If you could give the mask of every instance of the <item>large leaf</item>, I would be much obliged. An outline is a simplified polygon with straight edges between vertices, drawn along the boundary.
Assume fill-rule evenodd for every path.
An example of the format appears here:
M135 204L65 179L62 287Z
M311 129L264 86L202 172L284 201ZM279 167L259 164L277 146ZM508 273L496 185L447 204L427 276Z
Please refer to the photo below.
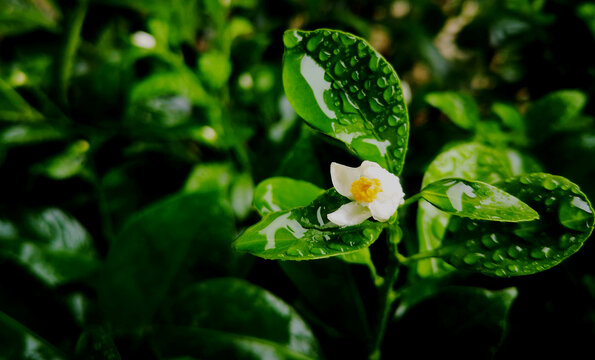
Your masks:
M284 35L285 51L283 61L283 83L287 97L298 114L313 127L326 134L341 141L362 159L374 161L398 175L402 171L407 146L409 129L407 111L399 79L391 65L363 39L340 31L322 29L310 32L294 30L286 31Z
M493 357L506 334L508 313L518 293L516 288L508 288L496 291L471 287L450 287L441 290L408 307L402 314L398 314L398 320L387 334L385 350L382 354L390 358L395 358L399 356L407 358L439 358L488 359Z
M315 259L352 253L369 246L376 240L382 231L384 224L367 220L357 226L339 227L328 220L327 215L349 201L334 190L330 189L324 193L308 206L284 211L280 211L268 214L258 223L247 229L233 244L235 249L268 259L299 260Z
M50 286L56 286L82 279L90 275L98 268L99 264L93 244L93 240L85 228L72 216L57 208L46 208L41 210L28 212L23 217L16 225L7 220L1 221L5 230L12 229L0 235L0 249L4 250L46 284Z
M263 216L272 212L284 210L288 210L293 208L307 206L325 191L308 182L284 177L274 177L265 180L258 184L254 191L254 205L259 213Z
M493 183L512 176L511 163L504 152L476 143L465 143L453 147L437 156L430 164L427 169L422 182L422 188L433 182L450 177L457 177L477 180L488 183ZM417 224L420 252L430 251L440 246L448 223L449 215L439 210L423 199L419 203L417 219ZM439 259L429 259L420 261L417 268L418 274L425 277L430 276L437 276L448 272L452 268Z
M109 251L107 256L103 279L99 287L99 302L107 317L115 326L122 327L140 326L148 322L166 295L174 278L184 264L191 260L203 271L216 271L225 274L227 268L233 266L234 256L229 246L234 233L233 218L229 206L221 197L221 193L217 191L197 192L173 196L153 205L132 218L124 227Z
M580 249L593 230L595 215L587 197L580 191L579 187L563 177L540 173L534 173L508 179L497 186L515 196L536 210L541 218L530 222L516 223L501 223L452 217L444 241L443 258L458 268L479 272L488 275L503 277L532 274L553 267Z
M202 282L188 287L171 306L172 319L175 326L158 331L155 340L156 348L162 357L187 356L202 358L260 359L266 358L285 359L319 359L318 344L310 328L301 318L296 311L280 299L267 291L243 280L230 278L219 278Z
M506 222L517 222L534 220L540 217L534 210L518 199L494 186L484 183L465 179L453 178L447 178L432 183L428 185L422 190L421 195L424 199L443 211L457 216L480 220L486 220Z
M455 124L464 129L471 130L475 128L480 120L479 113L479 109L474 99L468 94L452 92L434 92L426 95L425 98L426 102L442 111Z

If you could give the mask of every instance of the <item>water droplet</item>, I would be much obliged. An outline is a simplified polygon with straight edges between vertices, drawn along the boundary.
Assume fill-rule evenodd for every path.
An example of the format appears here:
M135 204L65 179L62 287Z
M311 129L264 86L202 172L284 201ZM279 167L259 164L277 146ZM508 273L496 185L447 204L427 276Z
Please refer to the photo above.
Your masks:
M287 255L294 257L300 257L304 256L304 255L301 249L297 248L291 248L287 250Z
M405 136L407 133L407 125L408 124L404 123L397 129L397 133L401 136Z
M393 115L388 116L387 121L390 126L396 126L400 119L399 118L397 115L391 114Z
M330 52L326 50L323 50L319 52L319 56L318 57L320 61L324 61L328 60L331 56L331 54Z
M473 231L477 228L478 224L477 223L473 221L469 221L467 224L467 230L472 231Z
M492 255L492 259L493 261L498 263L504 261L505 259L504 249L497 249Z
M357 71L353 71L351 74L353 80L355 81L359 81L360 79L360 73Z
M364 82L364 87L366 90L370 90L371 86L371 81L372 80L368 79Z
M381 132L382 132L386 131L388 127L386 125L382 125L377 129Z
M351 56L350 63L349 61L351 67L353 67L359 62L359 58L355 56L353 56L352 58Z
M561 249L566 249L570 247L576 240L576 237L569 234L565 234L560 237L558 245Z
M531 183L531 180L529 176L524 176L520 177L519 181L523 184L527 185Z
M283 40L285 47L289 49L294 47L302 41L303 37L303 36L299 34L297 30L293 30L295 31L286 31L283 36Z
M390 101L395 93L395 89L393 86L389 86L389 87L385 89L383 93L383 97L386 102L390 102ZM380 78L379 79L380 81Z
M336 76L343 76L347 70L347 67L343 61L339 60L335 65L334 68L334 72Z
M517 245L512 245L507 249L507 253L510 257L514 259L518 259L521 255L523 251L523 248Z
M571 186L572 185L567 182L565 182L561 185L561 189L565 191L569 189L570 189Z
M357 94L357 98L360 100L363 100L367 95L365 91L363 90L362 90Z
M508 266L508 270L512 271L510 272L518 273L520 270L519 266L514 264L509 264Z
M530 256L535 259L543 259L547 258L551 250L551 249L547 247L542 247L544 248L535 248L530 251Z
M332 249L338 251L344 252L345 250L344 245L337 243L331 242L327 245Z
M484 262L483 265L486 268L492 270L498 267L497 266L497 265L491 262Z
M323 40L323 37L320 35L314 35L316 36L312 36L308 41L306 45L307 50L311 52L313 52L319 45Z
M472 254L467 254L463 259L464 263L468 264L469 265L473 265L480 261L484 256L483 254L477 253L470 253Z
M507 276L507 272L503 269L497 269L494 274L497 276L501 277L505 277Z
M488 249L492 249L500 245L500 242L495 233L493 233L488 235L484 235L481 239L482 244Z
M337 32L333 32L335 33L332 33L331 38L333 41L338 42L339 38L339 34Z
M474 239L469 239L471 240L467 240L465 244L467 248L472 249L477 247L477 241ZM452 230L451 228L450 230Z
M543 183L544 188L548 190L552 190L556 189L559 185L559 182L554 179L550 177L546 177Z
M314 247L310 249L310 253L314 255L325 255L326 253L326 251L324 249L316 247Z
M380 88L384 88L388 86L389 85L387 79L383 77L379 77L377 80L377 84Z
M374 54L370 58L369 64L369 68L374 72L375 72L378 70L380 63L380 58L379 56Z
M378 98L372 97L369 100L369 104L372 111L377 113L382 111L384 109L384 105L382 104Z
M350 35L342 34L342 35L340 38L341 42L346 46L350 46L356 43L356 39Z
M372 239L376 233L377 232L372 229L367 228L363 230L363 235L368 239Z
M397 106L393 106L392 111L393 113L398 114L402 113L403 110L401 105L395 105Z
M389 83L392 85L394 85L398 83L398 80L395 74L393 72L389 77Z
M547 206L550 206L554 204L556 202L557 198L553 196L548 197L545 201L545 205Z
M558 217L561 224L567 228L574 230L586 232L590 230L593 225L594 217L593 211L587 202L578 196L572 196L574 197L567 198L562 201L558 213Z

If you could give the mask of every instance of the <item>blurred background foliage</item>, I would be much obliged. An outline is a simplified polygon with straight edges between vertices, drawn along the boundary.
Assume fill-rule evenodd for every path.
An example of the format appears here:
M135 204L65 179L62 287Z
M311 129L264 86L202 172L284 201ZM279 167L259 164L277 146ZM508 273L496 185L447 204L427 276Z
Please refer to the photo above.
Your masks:
M489 146L514 148L530 156L535 166L577 182L591 199L595 199L595 102L595 9L594 3L582 0L379 0L375 1L253 0L1 0L0 5L0 359L237 358L365 358L377 299L367 267L328 259L307 265L267 261L233 253L229 245L236 236L259 217L251 206L253 185L274 174L306 180L326 189L331 186L327 168L331 161L355 164L354 158L334 143L302 125L284 95L281 81L282 33L289 28L315 29L323 27L345 30L365 38L394 65L409 94L411 134L403 180L406 194L416 193L427 166L441 150L471 139ZM592 265L595 250L589 241L582 251L556 268L533 276L505 280L458 274L441 281L456 287L440 291L406 311L400 308L388 332L382 352L387 358L432 352L477 358L550 357L554 354L595 356L595 272ZM410 211L404 223L407 248L416 248L415 211ZM379 244L372 253L373 260L385 249Z

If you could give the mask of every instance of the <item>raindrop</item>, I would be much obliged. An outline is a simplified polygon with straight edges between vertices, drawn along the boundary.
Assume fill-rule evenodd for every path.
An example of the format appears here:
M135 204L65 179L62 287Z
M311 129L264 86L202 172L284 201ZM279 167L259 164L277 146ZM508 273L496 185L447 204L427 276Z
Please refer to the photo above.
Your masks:
M336 76L343 76L345 73L347 69L347 67L343 61L339 60L335 65L334 68L334 72Z
M544 180L543 185L547 190L552 190L556 189L559 185L559 184L556 180L551 178L552 177L548 177Z
M369 66L369 68L374 72L376 72L378 70L380 63L380 57L377 55L375 54L370 57Z
M283 40L285 47L289 49L294 47L298 44L300 43L303 38L301 35L299 35L298 31L293 31L289 32L289 31L284 33Z
M324 249L316 247L310 249L310 253L314 255L325 255L326 253L326 251Z
M518 273L520 270L519 266L514 264L510 264L509 266L508 264L508 270L512 271L510 272Z
M493 233L488 235L484 235L481 239L482 244L488 249L492 249L500 245L500 242L495 233Z
M350 46L354 44L356 41L357 40L353 37L349 35L344 35L340 37L341 42L346 46Z
M495 275L500 277L504 277L507 276L507 272L503 269L498 269L495 271Z
M362 90L357 94L357 98L360 100L363 100L367 95L365 91L363 90Z
M369 100L369 104L372 111L377 113L382 111L384 109L384 105L380 102L378 98L372 97Z
M377 84L380 88L384 88L388 86L389 85L388 82L385 77L379 77L377 80Z
M547 258L549 253L551 249L547 247L542 247L544 248L535 248L531 250L530 255L532 258L537 259L542 259Z
M514 259L518 259L521 255L523 251L523 248L517 245L512 245L514 246L510 246L507 250L507 253L510 257Z
M383 97L386 102L389 102L395 93L395 89L393 86L389 86L389 87L385 89L383 93ZM382 78L379 78L379 82L380 80Z
M399 118L397 115L391 114L393 115L388 116L387 120L388 124L392 126L396 126L400 119Z
M357 71L353 71L351 76L354 81L359 81L360 79L360 73Z
M353 56L352 58L351 56L350 62L350 66L354 67L359 61L359 58L355 56Z
M353 93L357 93L355 92L359 91L359 88L355 85L350 85L349 87L349 91Z
M500 249L497 249L492 255L492 259L493 261L498 263L501 262L505 260L504 250Z
M483 254L477 253L470 253L472 254L467 254L463 259L464 263L468 264L469 265L473 265L480 261L484 256Z
M313 52L319 45L323 40L323 37L320 35L315 35L309 39L306 46L308 51Z
M326 50L323 50L319 52L319 56L318 56L320 61L324 61L328 60L331 56L331 54L330 52Z
M291 248L287 250L287 255L289 256L296 257L300 256L298 257L304 256L303 252L300 249L296 248Z
M408 124L404 123L397 129L397 133L401 136L405 136L407 133L407 125ZM393 116L395 116L394 114Z

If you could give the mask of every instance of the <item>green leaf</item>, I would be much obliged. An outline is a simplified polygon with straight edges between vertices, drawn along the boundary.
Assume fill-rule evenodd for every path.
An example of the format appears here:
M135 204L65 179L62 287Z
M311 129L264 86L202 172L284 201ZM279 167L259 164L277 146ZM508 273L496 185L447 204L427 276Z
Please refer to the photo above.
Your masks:
M200 106L207 106L211 104L212 98L205 90L195 74L186 68L179 68L178 70L156 73L144 79L135 85L130 94L130 103L133 104L149 100L161 96L179 95L187 99L193 104Z
M391 349L383 354L390 358L396 357L400 354L413 354L417 357L426 359L433 358L445 358L486 359L493 358L506 333L508 316L511 307L518 294L517 288L507 288L495 291L472 287L448 287L424 298L397 314L398 320L388 332L386 340ZM392 342L399 345L391 347Z
M282 359L320 359L317 341L309 327L293 308L277 297L265 290L240 279L220 278L205 281L188 287L176 300L171 307L173 322L176 326L158 331L155 340L156 347L161 357L190 356L197 358L210 358L257 359L269 358Z
M43 116L27 103L12 87L1 79L0 80L0 121L13 121L18 122L37 121L43 119Z
M5 147L10 146L28 145L33 144L57 140L64 138L66 136L65 132L57 128L45 124L33 125L20 125L14 125L3 129L0 133L0 144Z
M243 173L236 176L230 190L231 204L237 218L241 220L245 219L249 214L252 206L254 189L254 184L251 175L248 173Z
M202 79L213 88L220 88L226 84L232 72L232 65L228 56L216 50L211 50L202 54L201 55L198 60L198 69Z
M562 177L541 173L534 173L508 179L497 186L503 190L515 196L536 210L540 216L540 220L518 223L501 223L452 217L444 241L443 258L455 267L494 276L503 277L532 274L551 268L578 251L592 232L595 220L592 207L587 198L576 185Z
M14 35L33 30L42 27L51 30L56 30L61 16L59 9L55 5L53 1L47 0L11 0L0 2L0 36Z
M45 359L60 360L67 358L59 350L25 326L1 311L0 312L0 358L5 359Z
M115 327L127 328L147 324L166 295L177 273L191 261L204 273L225 274L234 265L235 259L230 247L231 240L235 233L232 214L228 204L223 200L219 191L210 191L176 195L163 200L151 206L128 221L112 245L108 252L102 281L99 286L99 303L108 318Z
M99 264L93 244L93 240L87 231L75 218L59 209L55 208L48 208L41 210L27 213L20 223L15 224L6 220L1 221L5 230L4 234L0 234L0 248L10 253L12 257L48 286L58 286L84 278L90 275L98 268Z
M515 197L491 185L482 182L456 178L446 178L428 185L422 190L421 195L424 199L441 210L453 215L479 220L485 220L505 222L517 222L534 220L539 218L537 212Z
M324 190L308 182L284 177L273 177L263 181L257 185L254 191L254 205L261 216L265 215L272 212L288 210L298 207L303 207L308 205L324 192Z
M480 118L479 113L479 109L473 97L465 93L449 92L433 92L435 93L430 93L425 96L425 101L431 105L437 108L447 116L453 123L462 128L467 130L471 130L475 128L479 122Z
M236 250L249 253L266 259L305 260L323 258L351 253L370 246L378 237L382 231L384 224L367 220L357 226L339 227L327 220L327 214L333 212L349 200L340 195L334 189L330 189L320 196L308 206L284 211L274 212L267 215L258 223L249 228L232 244Z
M509 104L503 103L494 103L491 108L492 112L496 114L500 119L504 125L511 129L516 130L524 130L524 121L523 117L516 107Z
M587 101L587 96L583 92L576 90L561 90L551 93L543 97L531 104L526 113L527 124L529 128L529 135L538 141L543 139L555 131L568 128L573 128L575 122L584 122L584 119L580 115Z
M453 147L441 153L431 162L426 171L422 183L422 188L433 182L450 177L457 177L477 180L488 183L494 183L512 176L511 163L508 159L507 154L502 151L476 143L464 143ZM420 252L430 251L437 248L441 245L450 215L439 210L423 199L419 203L417 219L417 226ZM426 259L418 262L417 271L419 275L425 277L442 275L452 270L451 266L438 259Z
M299 115L314 128L346 144L349 149L362 159L377 162L397 175L401 172L407 147L409 128L407 111L399 79L391 65L363 39L340 31L322 29L310 32L294 30L285 31L284 37L285 51L283 61L283 82L287 98Z
M184 192L207 191L226 189L231 185L233 172L233 166L229 163L202 163L194 167L188 177L185 184L184 188Z
M35 172L40 173L57 180L65 179L84 173L84 166L89 148L89 143L85 140L79 140L71 145L63 152L31 168Z

